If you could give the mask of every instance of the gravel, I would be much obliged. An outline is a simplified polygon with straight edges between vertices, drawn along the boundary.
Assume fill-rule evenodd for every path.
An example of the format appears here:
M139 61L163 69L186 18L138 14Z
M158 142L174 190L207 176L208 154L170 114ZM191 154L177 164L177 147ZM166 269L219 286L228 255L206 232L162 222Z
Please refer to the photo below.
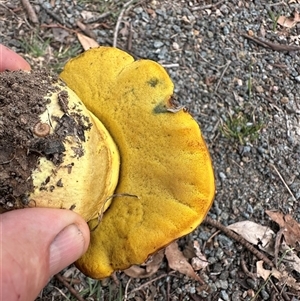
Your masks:
M300 7L295 1L263 1L255 0L195 1L165 1L152 0L131 3L124 12L117 41L117 46L130 52L134 57L152 59L164 65L175 84L175 96L179 103L185 105L200 125L210 151L214 165L217 189L215 201L208 215L226 226L238 221L249 220L277 229L264 210L280 210L291 215L300 223L300 103L300 65L300 51L280 52L265 48L245 38L242 34L251 34L276 43L299 45L300 28L298 24L289 29L277 26L270 16L291 15ZM205 224L181 241L181 247L188 241L199 240L209 263L208 269L199 273L209 286L205 288L181 275L161 279L142 291L151 295L153 300L251 300L253 292L258 294L256 300L283 300L280 294L276 297L274 286L265 283L260 279L251 279L241 267L241 254L245 256L248 269L255 273L255 257L230 238ZM55 9L46 1L32 1L39 14L40 23L49 24L58 23L43 7L55 12L64 26L76 28L76 20L88 23L90 18L98 19L101 4L70 1L55 1ZM0 6L0 42L20 52L24 51L22 41L30 39L32 26L26 21L26 15L17 1L4 1ZM119 2L115 15L100 20L101 24L93 29L99 44L112 45L115 25L122 6ZM49 27L42 27L39 32L40 38L52 40L49 46L55 49L78 43L75 36L67 31L63 40L59 40L57 32ZM49 64L56 59L47 52L42 59L25 55L34 66ZM286 287L282 290L288 294L289 300L299 300L296 293ZM117 275L124 288L129 278L121 273ZM131 300L146 300L146 295L132 295ZM137 287L146 281L132 280L130 287ZM85 11L91 12L91 17L81 18ZM300 282L300 275L295 273L295 278ZM75 275L84 279L77 270ZM13 12L16 7L22 10Z

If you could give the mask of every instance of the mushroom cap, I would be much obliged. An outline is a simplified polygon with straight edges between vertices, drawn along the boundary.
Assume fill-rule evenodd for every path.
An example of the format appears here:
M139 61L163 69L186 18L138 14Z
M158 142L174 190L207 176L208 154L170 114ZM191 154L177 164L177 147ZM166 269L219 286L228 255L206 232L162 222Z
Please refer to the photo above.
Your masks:
M113 138L119 149L121 162L119 180L115 193L120 196L114 198L111 205L99 223L97 219L90 221L91 241L88 251L75 264L88 276L99 279L109 276L113 271L125 269L134 264L141 264L151 255L174 240L191 232L201 223L211 206L215 191L213 170L210 156L198 125L189 113L182 109L177 111L172 102L173 84L164 68L150 60L134 60L130 55L116 48L98 47L87 51L68 62L60 76L70 88L74 90L90 111L101 120Z

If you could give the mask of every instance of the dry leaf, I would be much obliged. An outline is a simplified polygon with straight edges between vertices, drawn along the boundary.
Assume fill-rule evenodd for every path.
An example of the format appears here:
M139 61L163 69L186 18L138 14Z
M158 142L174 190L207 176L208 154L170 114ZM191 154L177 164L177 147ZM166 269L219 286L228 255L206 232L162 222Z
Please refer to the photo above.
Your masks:
M82 46L84 50L89 50L87 49L99 47L99 45L95 40L84 35L80 33L77 33L77 37Z
M283 233L286 243L290 246L295 247L297 242L299 243L300 241L300 225L294 220L292 216L288 214L286 215L280 212L276 211L266 210L266 214L282 228L283 228L287 229Z
M134 265L124 271L125 274L131 277L136 278L146 278L151 276L157 272L161 264L164 257L164 250L160 250L149 258L146 263L140 266L136 265Z
M290 17L280 16L277 21L278 24L284 27L291 28L295 26L300 20L300 16L298 12L295 12L293 17Z
M199 270L204 269L208 266L208 262L204 254L202 254L200 246L198 241L194 241L193 246L194 244L194 250L196 255L197 256L192 258L191 263L192 266L195 271Z
M255 245L259 244L259 248L264 251L272 253L273 251L274 242L273 238L275 237L275 234L269 227L263 226L251 221L241 221L243 222L238 222L230 225L228 226L227 227L240 235L249 242Z
M202 279L196 274L192 267L179 249L176 241L172 243L165 249L165 254L170 268L183 274L197 281L202 284L204 283Z
M259 240L261 243L257 245L260 249L266 252L270 255L274 256L275 233L269 228L255 223L250 221L243 221L245 222L240 222L230 225L227 227L240 235L249 242L256 245ZM280 245L280 251L284 258L283 262L287 269L297 271L299 274L300 268L300 259L294 251L283 241ZM280 223L284 224L284 221L281 215L276 214L274 214ZM276 212L271 211L271 215ZM284 233L285 236L288 233ZM267 215L269 213L266 211Z
M288 286L293 288L296 290L300 291L300 283L296 281L293 277L289 276L287 272L285 271L281 272L274 268L271 269L273 270L267 270L263 268L263 261L258 261L256 264L258 277L259 276L261 277L266 281L270 276L274 276L277 279L282 283L288 285Z

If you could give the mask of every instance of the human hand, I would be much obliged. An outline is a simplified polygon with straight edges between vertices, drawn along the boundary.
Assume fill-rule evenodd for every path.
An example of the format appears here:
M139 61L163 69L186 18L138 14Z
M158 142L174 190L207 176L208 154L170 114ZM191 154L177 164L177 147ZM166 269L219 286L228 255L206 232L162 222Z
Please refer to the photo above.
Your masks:
M14 70L29 70L31 69L29 64L21 57L10 49L0 44L0 72L7 70L13 71Z
M12 301L16 300L21 301L27 301L34 300L49 280L49 278L79 258L87 249L89 242L89 229L85 221L77 214L69 210L42 208L26 208L12 211L0 214L0 300ZM19 56L4 46L0 45L0 71L9 70L30 70L29 64Z

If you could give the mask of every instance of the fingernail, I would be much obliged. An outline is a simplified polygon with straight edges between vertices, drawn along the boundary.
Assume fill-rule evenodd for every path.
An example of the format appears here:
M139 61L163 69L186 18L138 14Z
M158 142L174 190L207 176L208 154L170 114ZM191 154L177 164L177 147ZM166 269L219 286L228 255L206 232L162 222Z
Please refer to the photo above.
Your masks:
M49 260L50 274L53 275L57 273L75 261L83 254L85 243L83 235L81 231L75 224L71 224L62 230L55 238L50 247L50 255Z

